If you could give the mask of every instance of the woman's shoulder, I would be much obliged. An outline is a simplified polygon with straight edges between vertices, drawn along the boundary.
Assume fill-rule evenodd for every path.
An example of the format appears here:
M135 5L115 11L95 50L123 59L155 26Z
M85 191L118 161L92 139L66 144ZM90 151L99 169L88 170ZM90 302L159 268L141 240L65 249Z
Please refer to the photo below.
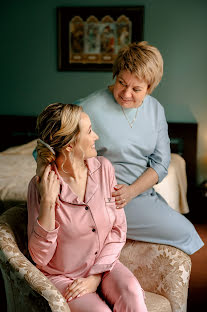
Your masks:
M150 95L147 95L145 98L144 102L148 105L153 105L155 107L161 108L163 107L159 101L154 97Z
M109 161L111 160L109 160L103 156L97 156L97 158L100 162L101 163L102 171L110 175L111 177L111 173L113 176L115 172L115 170L111 162Z
M154 114L159 114L159 113L163 114L164 112L164 107L162 105L157 99L150 95L147 95L145 98L144 102L144 106L147 111L150 111L156 113Z
M28 185L27 199L28 207L32 206L29 204L36 202L40 202L40 198L39 193L37 187L37 176L35 175L30 181Z
M103 156L98 156L96 157L101 164L106 166L110 166L108 167L112 166L112 164L108 159Z
M112 163L106 158L103 156L95 156L97 157L93 157L89 159L88 160L89 169L92 171L97 170L95 169L108 170L114 170Z
M107 97L107 96L109 92L105 87L104 89L98 90L92 93L87 96L76 101L73 103L81 106L88 104L86 103L89 103L91 105L93 103L97 104L97 101L102 100L106 97Z
M36 188L36 184L37 176L36 175L32 177L29 183L30 186L35 186Z
M37 191L37 176L35 176L37 175L33 176L28 185L28 192L31 193L36 193Z

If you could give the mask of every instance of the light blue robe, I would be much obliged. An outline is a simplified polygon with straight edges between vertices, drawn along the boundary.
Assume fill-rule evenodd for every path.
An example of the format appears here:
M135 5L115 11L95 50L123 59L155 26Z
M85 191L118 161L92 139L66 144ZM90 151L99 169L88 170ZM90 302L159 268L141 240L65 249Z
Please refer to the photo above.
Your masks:
M115 101L111 92L107 89L103 89L75 102L75 104L81 105L90 118L92 123L93 130L99 135L99 140L95 142L98 155L102 155L111 161L115 169L118 184L132 184L147 168L151 167L157 172L160 183L167 174L170 161L170 143L168 135L168 128L163 108L157 100L151 96L147 95L142 104L138 109L137 117L132 128L130 126L123 112L121 106ZM184 216L172 209L160 195L155 192L152 187L132 200L125 208L128 229L127 232L127 237L135 240L166 244L174 246L189 254L193 253L202 247L203 243L192 224ZM124 110L130 122L134 119L136 112L136 108Z

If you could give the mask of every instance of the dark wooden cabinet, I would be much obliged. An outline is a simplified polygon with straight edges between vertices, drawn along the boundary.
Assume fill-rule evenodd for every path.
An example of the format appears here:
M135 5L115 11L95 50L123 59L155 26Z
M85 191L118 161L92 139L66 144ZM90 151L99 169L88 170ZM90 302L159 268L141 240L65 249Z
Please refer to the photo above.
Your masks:
M189 204L190 212L187 217L194 223L206 223L207 221L207 181L204 181L204 182L197 186L188 193L188 200Z

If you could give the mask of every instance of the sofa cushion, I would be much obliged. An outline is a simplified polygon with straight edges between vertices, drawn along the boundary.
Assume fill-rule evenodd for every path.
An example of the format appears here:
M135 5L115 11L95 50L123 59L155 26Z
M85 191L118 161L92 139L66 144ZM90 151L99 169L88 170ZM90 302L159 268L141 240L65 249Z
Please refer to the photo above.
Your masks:
M145 300L148 312L172 312L171 306L169 300L163 296L153 293L149 292L145 292Z

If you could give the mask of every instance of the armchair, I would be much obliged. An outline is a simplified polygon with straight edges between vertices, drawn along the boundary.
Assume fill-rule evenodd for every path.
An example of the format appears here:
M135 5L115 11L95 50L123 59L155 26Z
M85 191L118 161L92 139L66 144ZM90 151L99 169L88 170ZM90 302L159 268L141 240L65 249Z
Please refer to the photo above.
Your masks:
M187 312L187 302L188 290L191 268L191 260L189 256L182 251L172 246L128 240L127 241L121 253L120 259L133 273L136 276L145 292L146 296L146 301L148 312Z
M0 216L0 266L4 282L7 304L7 312L26 312L29 308L31 312L47 312L51 311L60 312L70 312L69 307L62 295L44 274L37 269L33 264L27 248L27 210L25 205L10 208Z
M30 310L36 312L46 311L70 312L68 305L62 295L50 281L32 263L27 247L27 210L25 205L20 205L11 208L4 212L0 217L0 266L3 278L7 301L7 312L22 312ZM143 289L145 290L147 307L149 312L186 312L188 288L191 266L191 262L190 257L176 248L169 246L128 240L122 251L120 259L135 275L138 279Z

